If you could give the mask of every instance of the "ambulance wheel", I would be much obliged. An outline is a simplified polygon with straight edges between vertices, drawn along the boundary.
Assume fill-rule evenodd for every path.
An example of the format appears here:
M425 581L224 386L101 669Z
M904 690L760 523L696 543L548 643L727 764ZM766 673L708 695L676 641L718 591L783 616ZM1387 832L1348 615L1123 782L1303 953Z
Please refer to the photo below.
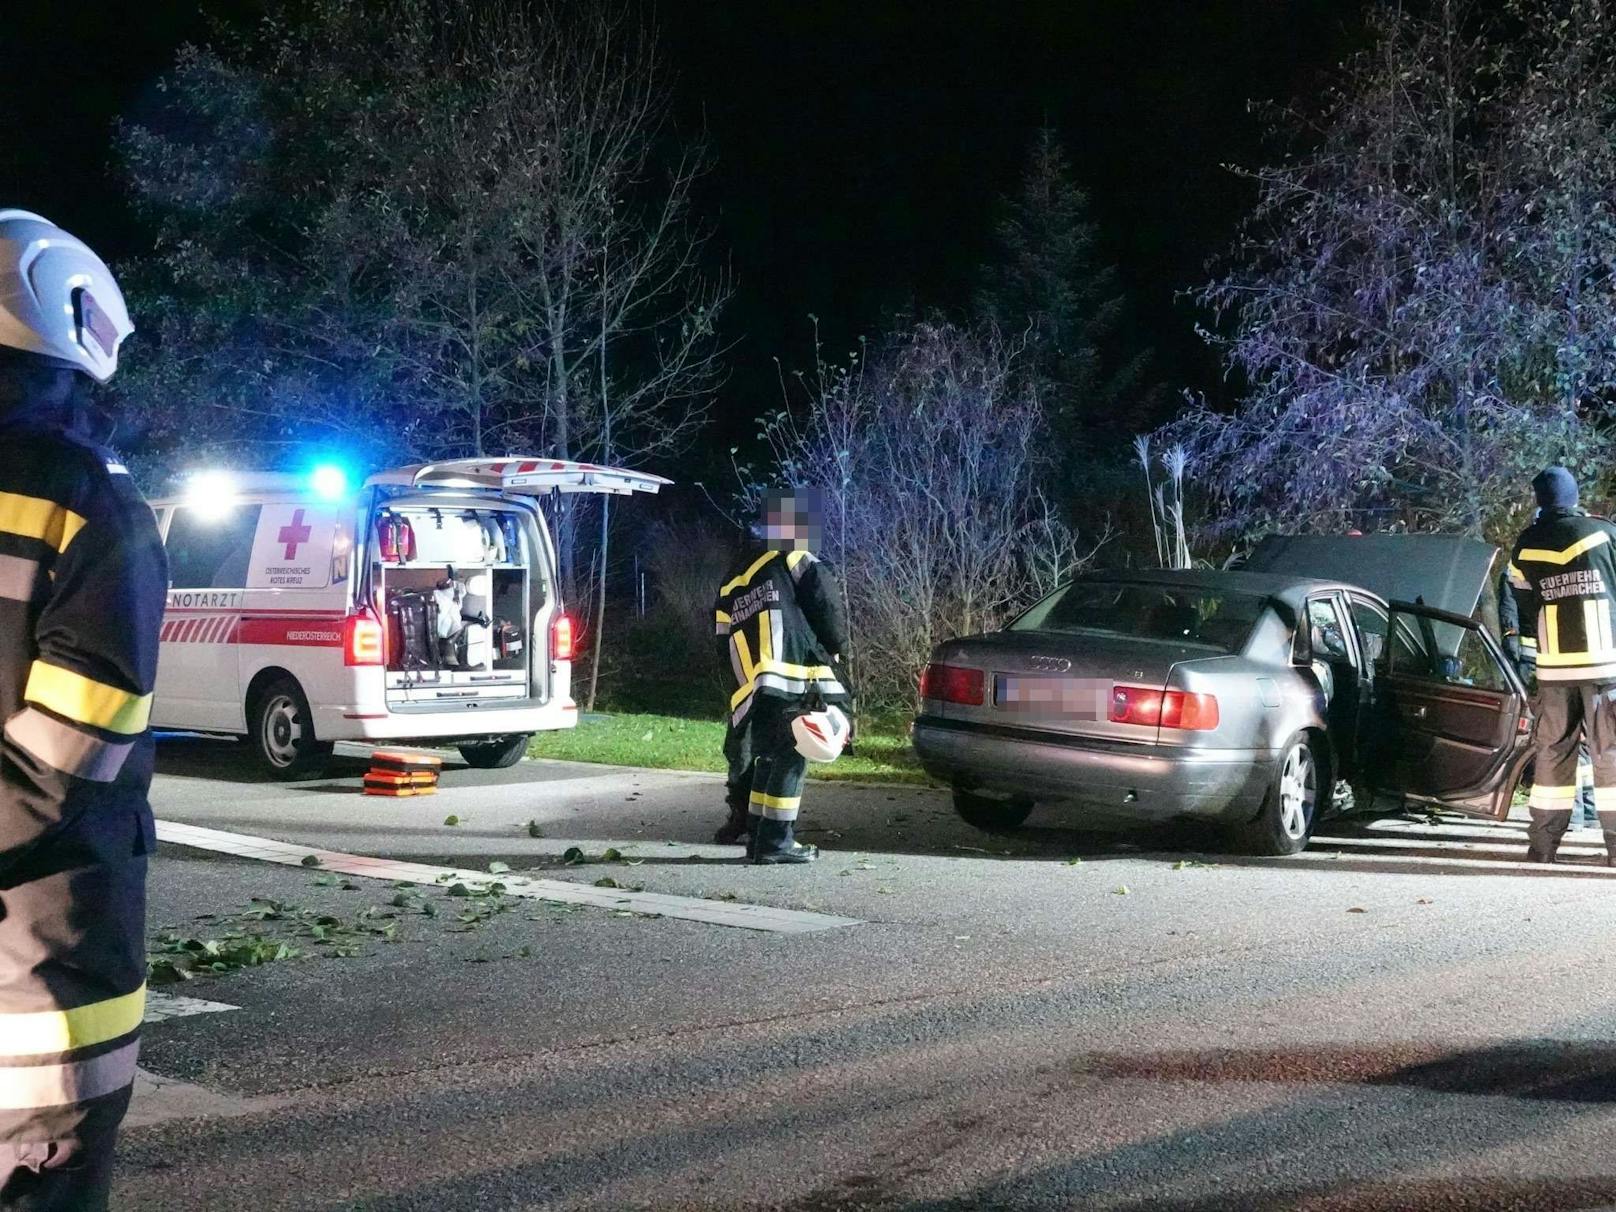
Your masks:
M458 744L457 748L468 765L475 768L490 769L508 768L517 764L526 753L531 734L514 734L487 741Z
M970 825L985 831L995 833L1007 833L1018 829L1031 813L1035 805L1031 800L1017 797L1005 798L994 798L956 787L953 792L953 801L957 814Z
M334 749L334 743L317 741L313 732L312 717L306 698L297 683L290 678L279 678L262 688L249 706L251 732L249 736L260 765L277 779L294 780L319 777Z

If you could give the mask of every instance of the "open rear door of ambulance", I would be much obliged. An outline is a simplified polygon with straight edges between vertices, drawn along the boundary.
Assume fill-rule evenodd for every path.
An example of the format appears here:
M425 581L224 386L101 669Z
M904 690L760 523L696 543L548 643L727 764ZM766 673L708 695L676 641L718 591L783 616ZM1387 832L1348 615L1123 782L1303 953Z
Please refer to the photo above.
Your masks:
M551 492L629 495L638 492L655 493L672 483L669 479L647 473L578 462L508 456L503 458L464 459L402 467L373 476L366 483L396 487L453 487L490 489L535 496Z
M536 547L524 542L506 550L506 558L477 571L488 579L495 607L491 612L494 650L484 657L471 655L455 664L389 659L388 680L390 709L492 705L498 697L532 694L551 704L569 700L572 627L556 592L557 568L547 525L537 509L530 506L538 529ZM573 461L511 456L455 460L402 467L370 476L366 485L378 493L377 510L395 511L412 524L411 548L419 539L420 553L406 564L382 563L385 583L402 585L407 577L425 578L415 591L442 576L446 558L433 547L446 541L445 532L487 514L496 521L490 533L499 532L497 503L485 509L435 508L433 498L438 495L464 502L496 493L518 510L517 498L529 498L534 504L553 493L654 494L672 481L646 473ZM519 639L526 654L527 686L515 685L509 671L514 662L502 656L498 643L515 608L499 603L524 601ZM513 577L521 567L528 573L518 595ZM480 585L467 581L473 597L481 601ZM383 590L387 610L393 610L392 593Z

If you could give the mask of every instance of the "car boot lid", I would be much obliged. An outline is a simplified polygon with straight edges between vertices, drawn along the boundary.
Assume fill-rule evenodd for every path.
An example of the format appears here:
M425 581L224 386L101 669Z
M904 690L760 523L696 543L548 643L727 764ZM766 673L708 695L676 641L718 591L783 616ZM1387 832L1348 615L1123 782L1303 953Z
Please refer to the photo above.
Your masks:
M1270 535L1261 540L1241 568L1245 571L1286 574L1359 586L1389 601L1418 602L1465 617L1473 615L1494 565L1498 549L1484 542L1463 536L1434 534L1379 534L1369 535Z

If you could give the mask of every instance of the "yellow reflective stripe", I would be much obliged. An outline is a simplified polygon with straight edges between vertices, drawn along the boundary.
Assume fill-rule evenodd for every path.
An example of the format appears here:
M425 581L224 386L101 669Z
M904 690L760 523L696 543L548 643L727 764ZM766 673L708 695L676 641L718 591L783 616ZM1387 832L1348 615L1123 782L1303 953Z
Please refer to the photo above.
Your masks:
M799 565L805 560L809 560L813 559L811 552L805 550L795 550L787 554L787 563L788 569L795 571Z
M1563 565L1594 548L1609 542L1609 532L1600 531L1585 537L1560 551L1544 549L1523 549L1517 555L1516 560Z
M1552 811L1563 810L1575 801L1577 794L1577 787L1546 787L1535 785L1530 794L1528 803L1529 808Z
M123 734L137 734L146 730L153 695L137 695L105 684L41 660L35 660L32 666L24 696L27 701L46 708L76 722Z
M746 571L723 586L720 592L721 596L726 596L735 590L747 586L756 573L779 554L771 549L758 558Z
M1538 647L1538 641L1533 637L1521 636L1521 643L1524 648L1529 648L1535 651Z
M1542 655L1539 662L1543 664L1544 657L1551 656L1558 652L1558 616L1559 607L1555 605L1546 605L1543 610L1543 624L1540 629L1544 643Z
M727 612L720 610L715 610L716 622L728 624L732 622L732 618Z
M1601 652L1579 651L1559 651L1552 653L1540 653L1537 664L1542 668L1560 668L1603 663L1608 654Z
M0 1013L0 1055L9 1057L60 1053L103 1043L129 1033L139 1026L143 1018L147 987L143 984L129 994L71 1009L21 1013Z
M789 810L799 808L802 797L779 797L755 791L750 794L750 802L764 807Z
M1530 583L1524 575L1512 561L1507 566L1506 570L1508 579L1513 586L1524 590L1531 588Z
M56 502L14 493L0 492L0 531L41 541L52 547L59 553L64 551L87 522L83 517Z

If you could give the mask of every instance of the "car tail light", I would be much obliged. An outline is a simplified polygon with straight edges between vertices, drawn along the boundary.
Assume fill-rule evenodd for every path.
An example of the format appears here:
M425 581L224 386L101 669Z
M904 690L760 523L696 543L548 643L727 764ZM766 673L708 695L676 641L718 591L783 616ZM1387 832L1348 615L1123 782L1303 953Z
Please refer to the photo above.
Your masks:
M343 623L342 636L345 665L352 667L379 666L385 663L385 635L382 623L369 612L363 611L346 616Z
M1219 709L1215 696L1174 690L1165 691L1140 687L1117 685L1112 690L1109 719L1113 722L1191 731L1207 731L1215 729L1219 722Z
M551 626L551 656L553 660L572 660L574 655L574 635L572 619L565 614L557 614L553 620Z
M921 697L964 705L978 706L983 704L985 697L985 674L980 670L934 663L926 666L921 679Z

